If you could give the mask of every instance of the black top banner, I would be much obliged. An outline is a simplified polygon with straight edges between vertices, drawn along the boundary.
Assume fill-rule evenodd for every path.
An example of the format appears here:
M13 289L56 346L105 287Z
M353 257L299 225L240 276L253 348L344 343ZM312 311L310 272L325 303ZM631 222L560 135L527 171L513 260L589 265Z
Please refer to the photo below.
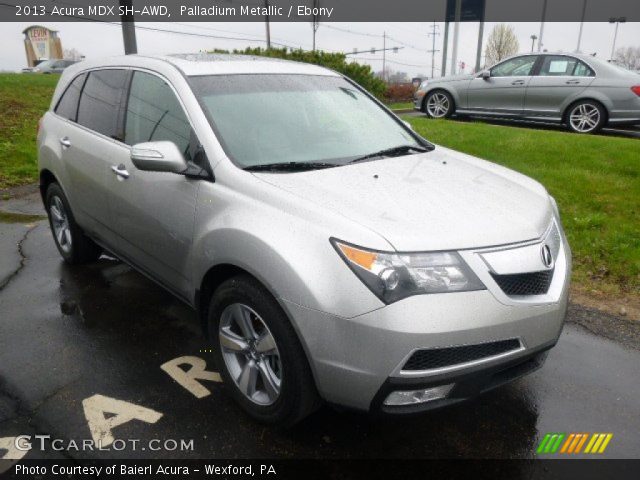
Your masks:
M516 22L535 21L558 22L584 21L591 22L607 22L613 19L631 22L640 20L640 0L634 0L284 0L35 0L0 0L0 22L89 21L119 21L124 17L140 22L150 21L157 22L245 22L250 21L263 22L267 18L275 22L377 22L402 22L453 21L456 17L456 5L460 4L460 21L503 21Z

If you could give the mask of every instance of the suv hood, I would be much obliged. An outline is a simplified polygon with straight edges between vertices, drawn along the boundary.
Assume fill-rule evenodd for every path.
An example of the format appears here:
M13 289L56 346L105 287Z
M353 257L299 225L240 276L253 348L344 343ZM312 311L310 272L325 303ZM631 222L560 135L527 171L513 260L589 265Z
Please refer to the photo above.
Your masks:
M534 180L500 166L438 146L433 152L377 160L334 168L294 173L255 173L256 177L272 185L346 217L381 235L398 251L421 251L476 248L513 243L539 238L548 227L552 214L552 206L546 190Z

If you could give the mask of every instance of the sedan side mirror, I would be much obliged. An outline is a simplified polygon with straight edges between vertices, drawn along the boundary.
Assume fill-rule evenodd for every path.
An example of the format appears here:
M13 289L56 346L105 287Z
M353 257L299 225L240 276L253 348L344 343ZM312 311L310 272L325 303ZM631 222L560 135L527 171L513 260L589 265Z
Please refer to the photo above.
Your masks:
M481 72L481 78L485 80L489 79L491 76L491 74L489 70L485 70Z
M188 167L187 163L183 155L179 150L175 143L168 141L156 141L136 144L132 147L130 157L134 165L139 169L145 171L165 172L176 173L183 173Z

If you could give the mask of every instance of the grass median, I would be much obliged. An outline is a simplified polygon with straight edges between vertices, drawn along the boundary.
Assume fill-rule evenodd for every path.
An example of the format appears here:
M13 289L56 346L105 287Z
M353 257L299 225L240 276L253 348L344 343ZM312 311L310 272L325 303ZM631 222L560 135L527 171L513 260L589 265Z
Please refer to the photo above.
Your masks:
M580 135L567 132L493 125L480 122L465 122L446 120L432 120L422 117L406 117L417 132L432 142L504 165L540 181L557 200L574 256L574 283L593 293L638 295L640 289L640 140L594 135Z
M38 120L48 108L54 88L60 75L18 74L0 74L0 189L37 181L37 164L35 152L35 143Z

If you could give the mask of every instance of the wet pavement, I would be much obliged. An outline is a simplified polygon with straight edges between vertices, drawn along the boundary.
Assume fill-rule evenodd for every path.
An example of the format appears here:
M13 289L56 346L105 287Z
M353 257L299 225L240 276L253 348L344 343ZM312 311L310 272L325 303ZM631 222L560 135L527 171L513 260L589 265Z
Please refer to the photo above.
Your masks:
M640 452L640 356L636 324L625 324L625 328L636 333L617 340L595 335L585 328L591 322L613 331L621 321L578 306L571 306L568 322L557 346L551 351L544 367L531 375L471 401L446 409L407 418L379 418L325 407L291 430L281 431L258 425L245 416L225 394L222 383L203 379L197 396L160 368L165 363L184 356L201 358L212 371L213 361L202 338L195 313L154 284L115 259L104 257L93 266L69 267L61 261L45 221L30 223L0 223L0 439L20 435L48 434L65 442L92 439L91 407L100 401L125 402L143 408L136 418L111 429L115 439L140 439L135 451L131 445L120 451L28 452L26 459L55 455L76 458L294 458L533 458L540 439L548 432L611 432L614 436L602 458L638 458ZM144 446L149 439L193 441L193 451L152 451ZM39 207L33 200L20 208L24 213L37 214Z

